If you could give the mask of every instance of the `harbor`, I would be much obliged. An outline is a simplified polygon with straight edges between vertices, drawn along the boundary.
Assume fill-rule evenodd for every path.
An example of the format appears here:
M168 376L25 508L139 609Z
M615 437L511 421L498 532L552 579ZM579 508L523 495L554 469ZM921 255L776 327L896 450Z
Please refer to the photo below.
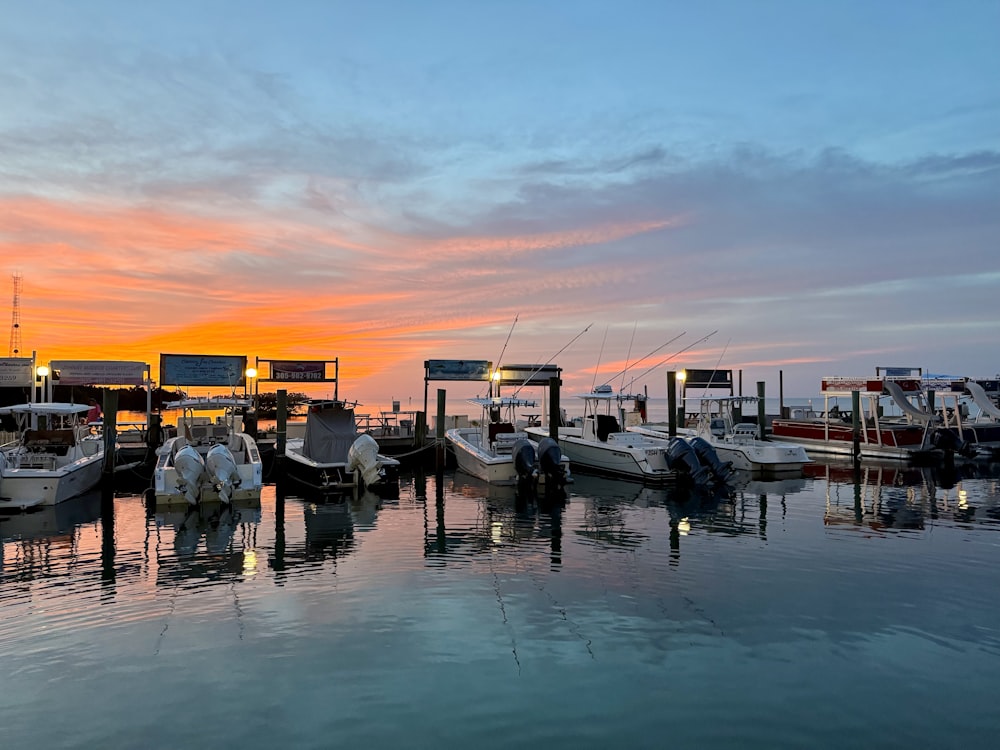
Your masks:
M676 489L579 474L560 507L518 503L512 488L496 488L459 472L403 472L395 499L370 495L323 505L265 484L259 504L226 512L153 510L136 494L91 494L32 513L0 517L0 654L16 687L0 708L9 747L181 746L318 747L318 737L377 747L469 743L486 748L510 747L512 732L524 747L647 747L666 730L681 747L752 747L835 745L862 726L872 747L986 745L1000 728L993 706L1000 655L1000 608L989 595L1000 512L997 476L942 477L934 469L867 464L857 477L849 464L817 462L801 478L744 482L728 497L702 498Z

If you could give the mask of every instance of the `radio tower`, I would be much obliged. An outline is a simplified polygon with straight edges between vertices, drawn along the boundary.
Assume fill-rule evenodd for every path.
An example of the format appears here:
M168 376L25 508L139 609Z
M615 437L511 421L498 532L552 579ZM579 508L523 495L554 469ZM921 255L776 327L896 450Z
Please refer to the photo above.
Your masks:
M20 272L14 272L12 276L13 282L13 300L9 352L9 357L19 357L22 345L22 341L20 323L20 295L22 282L22 278Z

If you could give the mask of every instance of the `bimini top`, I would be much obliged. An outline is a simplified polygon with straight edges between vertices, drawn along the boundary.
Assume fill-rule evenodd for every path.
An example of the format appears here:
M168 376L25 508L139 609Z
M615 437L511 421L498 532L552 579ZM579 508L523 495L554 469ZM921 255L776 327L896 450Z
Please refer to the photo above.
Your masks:
M23 414L58 415L71 415L89 411L90 406L81 404L67 403L39 402L41 403L30 403L0 407L0 415Z
M252 405L249 399L231 397L210 396L206 397L193 397L163 404L163 409L212 410L239 408L248 408Z

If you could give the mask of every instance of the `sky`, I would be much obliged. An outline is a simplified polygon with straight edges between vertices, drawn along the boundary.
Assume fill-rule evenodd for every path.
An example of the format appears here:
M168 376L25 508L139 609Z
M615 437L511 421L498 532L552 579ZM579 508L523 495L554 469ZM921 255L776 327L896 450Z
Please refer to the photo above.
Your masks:
M367 2L4 2L0 39L0 299L13 319L13 273L21 274L21 350L40 359L140 360L158 367L160 353L243 355L263 359L339 359L339 396L371 403L422 403L427 358L558 364L570 394L627 374L634 388L665 397L667 370L689 367L733 369L749 395L762 380L770 395L815 396L825 375L873 375L877 366L921 367L936 373L989 377L1000 371L996 335L1000 297L1000 2L637 1ZM480 384L430 383L461 395L481 392Z

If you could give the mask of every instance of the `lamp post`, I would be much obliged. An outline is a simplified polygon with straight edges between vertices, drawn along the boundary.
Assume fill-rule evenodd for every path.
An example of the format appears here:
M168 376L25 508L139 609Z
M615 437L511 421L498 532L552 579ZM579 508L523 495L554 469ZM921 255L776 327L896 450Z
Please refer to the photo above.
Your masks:
M244 391L245 398L246 397L254 393L254 389L250 387L250 382L254 380L257 376L258 372L255 368L250 367L245 370ZM252 402L251 406L255 407L255 403Z
M48 402L48 378L50 371L48 367L44 365L40 365L36 369L37 380L40 381L41 389L40 395L37 400L40 402Z

